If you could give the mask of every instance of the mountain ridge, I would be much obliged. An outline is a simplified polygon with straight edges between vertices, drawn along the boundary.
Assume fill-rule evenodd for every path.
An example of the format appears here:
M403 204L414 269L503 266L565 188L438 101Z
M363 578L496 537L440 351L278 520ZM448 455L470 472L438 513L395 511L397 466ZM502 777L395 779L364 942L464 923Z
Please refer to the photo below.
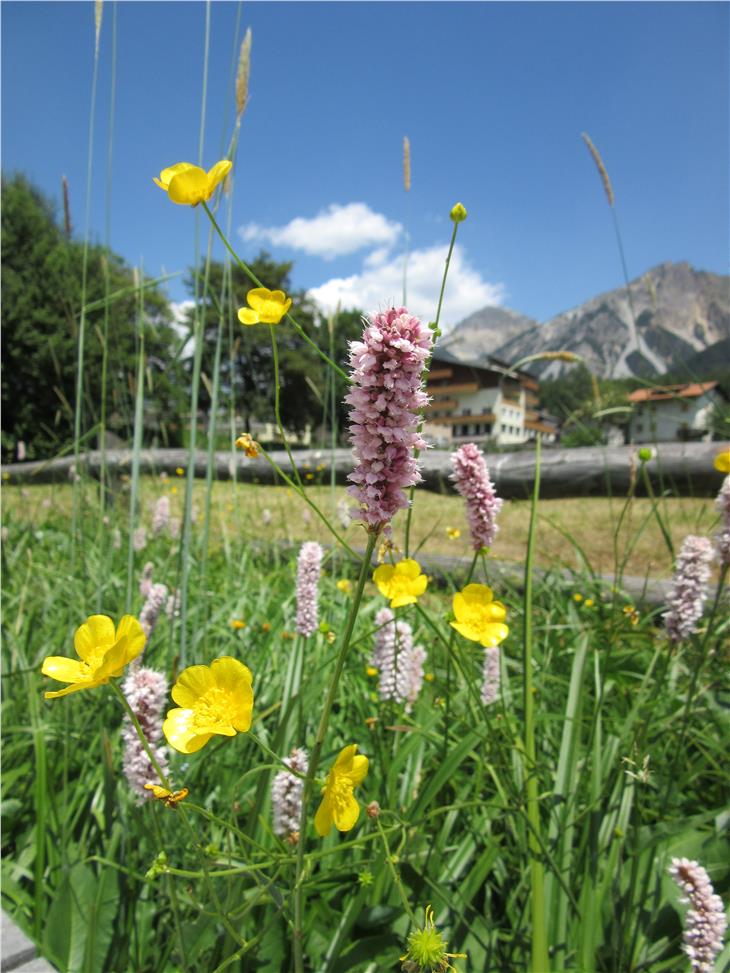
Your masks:
M730 338L730 276L695 269L687 262L665 261L630 282L628 292L625 286L605 292L551 318L542 324L512 309L488 306L468 316L439 341L436 352L447 351L458 359L478 364L492 357L512 363L530 355L548 351L568 350L578 354L593 373L603 378L645 377L675 370L690 359L713 358L710 348ZM529 369L542 378L556 378L569 366L562 361L535 362Z

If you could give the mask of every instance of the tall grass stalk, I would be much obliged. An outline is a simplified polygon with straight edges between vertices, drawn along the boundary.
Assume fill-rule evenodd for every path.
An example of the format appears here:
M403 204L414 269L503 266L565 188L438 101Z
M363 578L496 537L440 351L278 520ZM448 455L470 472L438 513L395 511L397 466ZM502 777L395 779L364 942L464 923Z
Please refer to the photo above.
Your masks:
M138 276L137 338L138 342L133 443L129 507L127 575L125 610L129 614L132 609L132 591L134 580L134 539L135 529L138 524L139 505L138 501L139 485L140 458L144 420L145 343L144 338L144 275L142 270Z
M369 533L368 541L341 646L329 684L314 744L311 753L308 771L303 791L296 865L296 874L294 890L294 956L296 973L304 973L303 934L304 901L304 863L307 834L308 812L308 804L312 797L313 785L317 770L333 704L335 700L340 679L350 645L355 624L378 537L373 533Z
M71 555L72 571L76 567L77 531L79 527L80 511L80 481L77 477L79 473L81 449L81 433L83 409L85 335L86 325L86 301L91 208L91 198L93 163L94 125L95 121L97 89L98 85L100 17L95 10L95 40L88 133L84 236L82 255L81 308L79 323L76 363L76 395L74 415L74 465L77 476L74 481L72 518Z
M104 308L102 334L102 352L99 433L100 451L100 472L97 541L102 560L108 570L108 565L103 553L105 549L104 519L107 497L107 468L106 441L108 350L110 307L110 289L109 256L111 252L111 211L114 125L115 116L117 53L117 4L114 0L112 8L110 102L109 109L109 130L107 148L107 165L105 195L105 253L103 269L104 273ZM101 607L102 578L100 573L97 598L97 608Z
M192 511L195 470L198 404L205 328L205 310L201 308L201 293L199 277L200 235L200 214L196 209L195 220L194 275L194 347L191 387L188 462L187 467L180 564L180 661L184 667L187 663L187 637L188 601L192 532ZM202 89L198 153L198 165L202 166L204 143L210 40L210 25L211 9L210 0L206 0ZM205 283L202 290L203 297L207 290ZM206 275L209 267L206 262Z
M523 675L524 742L527 817L529 826L528 847L530 858L530 894L532 925L531 952L533 970L548 973L549 967L545 904L545 878L542 860L538 770L536 758L534 703L532 672L533 660L533 569L538 517L538 505L540 481L541 437L539 433L536 440L535 463L535 479L533 491L525 568L524 592Z

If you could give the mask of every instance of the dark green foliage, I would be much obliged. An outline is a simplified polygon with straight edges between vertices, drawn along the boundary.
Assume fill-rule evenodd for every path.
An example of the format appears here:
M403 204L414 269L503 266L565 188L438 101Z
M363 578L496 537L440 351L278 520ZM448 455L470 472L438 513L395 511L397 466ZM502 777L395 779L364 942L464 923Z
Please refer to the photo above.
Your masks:
M20 174L2 182L2 320L3 342L2 418L3 458L12 458L18 440L26 441L29 458L47 457L60 451L73 440L77 353L82 287L83 244L66 238L56 220L52 204ZM100 418L103 334L108 313L108 374L106 407L108 427L125 440L131 436L136 347L135 328L137 304L132 271L118 255L99 246L89 246L86 305L127 288L128 294L87 313L84 358L84 395L82 434L97 424ZM150 393L155 397L154 422L147 423L146 440L166 442L158 427L179 411L180 384L172 350L176 340L170 325L171 316L166 299L157 287L146 287L144 296L145 338Z
M232 402L247 431L252 421L273 420L275 387L271 329L268 325L243 326L237 319L237 310L247 305L246 295L255 285L237 265L232 266L230 284L224 282L225 265L213 261L209 267L206 286L205 267L201 266L198 282L200 295L205 291L205 338L201 370L210 382L203 382L198 406L207 413L210 408L216 345L221 327L220 386L218 408L227 410ZM275 328L279 360L281 420L286 429L300 433L308 425L313 428L322 423L328 378L325 363L284 319ZM271 290L284 290L293 300L291 312L306 334L324 350L328 348L328 325L306 292L292 292L291 287L292 262L277 262L263 250L249 265L256 277ZM349 341L360 336L362 329L361 312L351 311L338 315L334 331L334 359L341 367L346 368ZM339 427L344 423L345 408L342 404L344 381L337 378L336 400L339 404ZM195 292L195 280L192 271L186 283L192 296ZM186 322L191 331L194 326L194 312L192 308L187 313Z

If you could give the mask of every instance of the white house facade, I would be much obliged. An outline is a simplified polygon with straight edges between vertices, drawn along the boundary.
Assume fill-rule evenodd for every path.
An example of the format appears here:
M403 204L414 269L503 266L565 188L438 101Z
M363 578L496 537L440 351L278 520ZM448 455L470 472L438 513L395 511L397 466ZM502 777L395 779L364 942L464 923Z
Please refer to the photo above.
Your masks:
M717 382L707 382L642 389L630 393L629 398L634 410L630 423L630 438L633 443L648 443L674 441L709 441L711 437L711 421L713 409L723 400L717 388Z
M435 445L447 448L471 441L490 441L500 446L521 445L535 439L540 432L548 443L557 439L557 426L540 415L538 404L539 383L526 372L512 372L506 364L491 358L488 366L468 365L446 356L437 355L433 356L426 389L432 400L425 410L426 424L424 429L427 439Z

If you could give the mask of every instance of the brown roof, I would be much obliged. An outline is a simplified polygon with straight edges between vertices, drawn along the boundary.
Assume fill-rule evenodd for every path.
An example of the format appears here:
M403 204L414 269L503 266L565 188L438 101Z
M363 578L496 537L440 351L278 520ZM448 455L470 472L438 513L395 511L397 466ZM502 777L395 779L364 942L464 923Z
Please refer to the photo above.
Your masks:
M703 395L717 386L717 381L709 381L711 382L683 384L643 389L639 389L629 394L629 401L634 402L669 400L677 398L691 398Z

